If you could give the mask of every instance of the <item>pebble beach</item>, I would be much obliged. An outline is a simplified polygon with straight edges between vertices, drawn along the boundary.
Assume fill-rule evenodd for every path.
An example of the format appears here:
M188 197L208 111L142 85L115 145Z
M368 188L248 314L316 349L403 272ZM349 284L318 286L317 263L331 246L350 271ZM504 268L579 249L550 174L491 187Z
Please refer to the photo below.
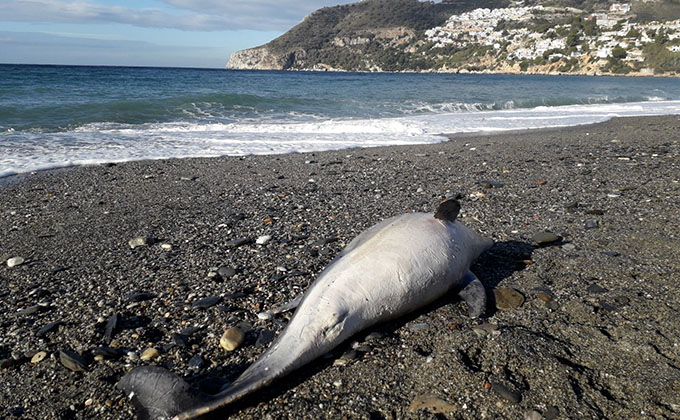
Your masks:
M213 417L236 419L680 419L680 411L680 183L680 116L617 118L595 125L494 134L456 135L444 143L274 155L156 160L74 167L0 178L0 379L0 419L134 419L133 405L115 384L135 366L158 365L178 373L207 393L238 377L284 328L289 312L266 319L258 314L298 297L346 244L368 227L390 216L413 211L432 212L443 199L460 195L462 222L496 242L471 268L487 288L490 304L484 317L472 320L455 293L409 316L368 329L308 366Z

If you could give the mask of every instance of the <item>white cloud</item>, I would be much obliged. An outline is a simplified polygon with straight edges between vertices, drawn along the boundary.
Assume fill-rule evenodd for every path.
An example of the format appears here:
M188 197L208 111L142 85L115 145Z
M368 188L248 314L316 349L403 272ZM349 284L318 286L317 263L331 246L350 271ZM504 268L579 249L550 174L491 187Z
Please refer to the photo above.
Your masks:
M52 22L67 23L111 23L128 24L141 27L153 27L170 28L191 31L207 31L247 29L264 30L285 30L297 23L307 14L321 7L349 2L337 0L304 0L300 1L244 0L225 1L219 0L160 0L176 9L176 14L161 8L135 8L105 5L91 1L59 0L1 0L0 5L0 21Z

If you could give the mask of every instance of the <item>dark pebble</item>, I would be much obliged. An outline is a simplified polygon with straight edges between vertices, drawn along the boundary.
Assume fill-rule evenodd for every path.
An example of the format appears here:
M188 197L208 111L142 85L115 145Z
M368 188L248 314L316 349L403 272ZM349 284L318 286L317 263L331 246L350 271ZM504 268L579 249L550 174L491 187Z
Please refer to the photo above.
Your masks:
M604 211L597 209L592 209L594 210L589 210L585 212L585 214L590 215L597 215L599 216L604 215Z
M549 406L543 415L545 419L546 420L554 420L558 418L559 416L559 411L557 407L553 406Z
M220 277L224 279L228 279L232 277L236 274L236 269L235 269L231 267L224 266L222 266L218 268L217 273Z
M22 416L24 414L25 410L23 407L14 407L9 409L8 410L9 414L13 416L18 417Z
M231 240L226 243L227 248L228 247L238 247L243 245L248 244L253 242L253 239L249 238L239 238L237 239Z
M604 301L598 301L598 305L600 310L609 311L614 311L618 310L618 307L612 304L608 303Z
M41 337L47 334L47 333L57 329L57 328L63 324L63 322L61 321L55 321L49 323L37 331L36 334L37 337Z
M156 295L152 293L146 292L136 292L127 296L126 301L129 302L140 302L150 300L156 297Z
M621 255L619 252L615 251L602 251L602 254L608 256L613 257L617 257Z
M19 359L11 358L7 358L9 359L4 359L0 360L0 369L7 369L21 364L26 360L23 358L17 358Z
M579 207L579 203L577 202L569 202L565 207L568 212L575 212L578 207Z
M625 296L616 296L614 299L615 303L621 306L624 306L629 304L631 299Z
M325 238L315 242L313 245L316 246L320 247L334 242L338 241L338 238L336 237L329 237Z
M78 354L72 351L68 350L59 350L59 357L61 364L70 370L75 372L79 371L83 372L87 370L87 364L84 358Z
M16 313L21 316L26 316L35 314L39 312L40 312L40 306L38 305L34 305L23 309Z
M199 369L203 367L205 363L204 359L199 355L197 354L190 358L188 365L191 368Z
M97 347L93 350L93 355L98 356L102 356L108 359L116 359L121 357L126 353L122 349L118 348L111 347L105 346Z
M599 228L599 223L597 220L591 219L589 219L585 221L585 225L584 226L586 230L597 229Z
M51 292L45 289L37 288L38 289L33 289L28 295L39 299L50 295L52 293Z
M265 330L261 331L256 341L255 345L259 347L263 347L265 346L274 340L275 336L275 332L271 330Z
M481 180L483 181L479 181L479 185L480 185L485 188L489 189L494 188L499 188L503 186L505 184L496 181L488 180Z
M192 304L192 308L199 309L207 309L221 302L223 297L219 296L211 296L203 299L201 299L197 301Z
M181 330L180 334L181 334L185 335L189 337L202 329L202 327L192 326L188 327L187 327Z
M585 290L589 293L594 294L599 294L608 292L608 289L607 289L596 284L592 284Z
M187 347L189 343L189 338L187 335L178 333L173 333L172 335L172 339L175 344L180 347Z
M493 390L497 395L511 403L519 403L522 397L520 392L517 391L500 383L494 382L490 382Z
M550 309L552 310L556 310L559 309L560 306L559 305L556 301L552 300L550 301L545 303L545 306Z
M110 317L107 321L105 328L104 337L106 344L110 342L115 334L119 321L120 316L116 313Z
M532 240L538 245L544 245L556 242L560 240L559 236L551 232L546 231L544 232L539 232L533 235Z

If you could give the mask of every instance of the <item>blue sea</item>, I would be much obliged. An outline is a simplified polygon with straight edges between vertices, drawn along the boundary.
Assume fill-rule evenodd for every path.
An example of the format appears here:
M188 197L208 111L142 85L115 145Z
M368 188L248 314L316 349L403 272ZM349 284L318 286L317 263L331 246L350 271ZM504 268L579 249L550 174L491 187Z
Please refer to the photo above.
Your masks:
M680 80L668 78L423 74L391 74L235 71L212 69L0 65L0 176L73 165L160 158L287 153L385 145L434 143L444 141L443 133L483 132L565 126L599 122L617 116L680 114Z

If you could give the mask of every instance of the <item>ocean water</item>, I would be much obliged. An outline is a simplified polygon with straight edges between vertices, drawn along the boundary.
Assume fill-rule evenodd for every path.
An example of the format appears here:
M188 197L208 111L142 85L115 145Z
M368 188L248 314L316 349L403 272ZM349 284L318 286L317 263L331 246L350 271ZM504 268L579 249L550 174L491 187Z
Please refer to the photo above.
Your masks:
M554 76L407 74L260 72L196 69L0 65L0 176L73 165L160 158L285 153L385 145L430 143L444 141L443 133L495 131L566 126L598 122L617 116L680 114L680 83L679 79Z

